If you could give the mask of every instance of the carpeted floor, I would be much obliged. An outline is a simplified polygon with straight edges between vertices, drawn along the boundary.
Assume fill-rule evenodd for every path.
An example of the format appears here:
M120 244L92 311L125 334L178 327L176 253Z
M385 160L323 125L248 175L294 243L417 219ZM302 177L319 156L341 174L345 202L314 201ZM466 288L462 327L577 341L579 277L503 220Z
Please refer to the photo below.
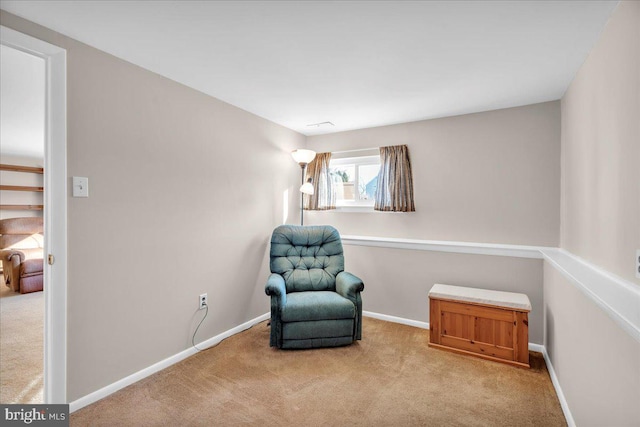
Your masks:
M531 353L532 368L528 370L427 347L429 330L365 318L363 322L363 340L349 347L295 351L286 351L269 348L269 329L264 322L188 359L149 377L71 415L71 426L228 426L239 425L274 426L543 426L562 426L566 424L542 356L538 353Z
M43 348L44 330L44 292L36 292L24 295L12 291L5 284L0 274L0 331L0 402L5 404L12 403L43 403L43 370L44 352Z

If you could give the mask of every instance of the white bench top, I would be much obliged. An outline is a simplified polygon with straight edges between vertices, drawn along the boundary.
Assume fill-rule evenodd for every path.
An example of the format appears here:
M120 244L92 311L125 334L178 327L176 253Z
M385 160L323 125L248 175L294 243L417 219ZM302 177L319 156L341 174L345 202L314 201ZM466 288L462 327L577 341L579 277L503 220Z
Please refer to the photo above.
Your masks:
M522 311L531 311L531 305L528 296L524 294L498 291L439 284L435 284L429 292L429 297L434 298L481 304L516 309Z

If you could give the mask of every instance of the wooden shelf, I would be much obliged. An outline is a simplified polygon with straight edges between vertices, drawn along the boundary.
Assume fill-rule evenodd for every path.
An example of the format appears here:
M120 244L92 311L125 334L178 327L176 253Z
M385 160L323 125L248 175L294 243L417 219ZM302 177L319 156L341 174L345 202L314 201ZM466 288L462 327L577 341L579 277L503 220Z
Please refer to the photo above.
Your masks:
M43 192L43 187L27 186L2 185L0 185L0 190L13 191L26 191L39 192Z
M23 172L28 173L43 174L43 168L18 165L0 164L0 170L4 171ZM16 210L41 211L44 209L43 205L17 204L4 204L0 206L0 210ZM34 186L4 185L0 185L0 190L10 191L33 192L37 192L41 193L44 191L44 187Z
M0 205L0 210L43 210L43 205Z
M36 167L32 167L16 165L0 164L0 170L19 172L23 172L43 174L44 172L43 168Z

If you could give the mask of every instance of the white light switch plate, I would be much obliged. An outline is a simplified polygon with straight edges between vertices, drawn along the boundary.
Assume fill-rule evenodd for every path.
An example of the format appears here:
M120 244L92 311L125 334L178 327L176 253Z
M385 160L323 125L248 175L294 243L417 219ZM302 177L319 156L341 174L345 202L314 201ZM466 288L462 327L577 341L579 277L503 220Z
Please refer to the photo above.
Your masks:
M79 177L73 176L73 197L89 197L88 178L86 177Z

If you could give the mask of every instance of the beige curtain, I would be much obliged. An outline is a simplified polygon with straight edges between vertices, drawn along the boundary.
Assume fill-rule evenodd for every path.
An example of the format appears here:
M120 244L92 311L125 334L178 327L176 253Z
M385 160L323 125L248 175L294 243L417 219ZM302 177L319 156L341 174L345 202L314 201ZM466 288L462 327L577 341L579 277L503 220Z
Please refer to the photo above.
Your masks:
M378 177L378 182L375 197L375 202L374 209L380 211L409 212L415 211L411 165L407 145L396 146L380 147L380 151L381 165Z
M310 177L314 188L314 195L305 195L304 200L304 210L328 210L335 209L336 197L336 189L329 172L329 165L331 157L331 152L325 153L317 153L315 159L307 166L305 182Z

